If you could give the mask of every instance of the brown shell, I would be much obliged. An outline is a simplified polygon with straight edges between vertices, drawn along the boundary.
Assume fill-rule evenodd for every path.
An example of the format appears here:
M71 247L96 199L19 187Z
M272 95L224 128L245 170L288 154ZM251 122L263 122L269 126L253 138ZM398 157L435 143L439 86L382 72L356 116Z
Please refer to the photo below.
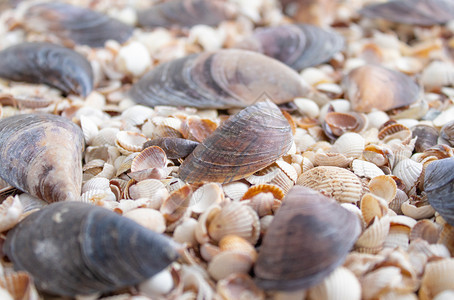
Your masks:
M151 140L144 143L143 148L144 149L151 146L157 146L163 149L169 159L173 159L184 158L188 156L195 148L199 144L198 142L181 138L169 137L163 138L156 138Z
M400 23L425 26L429 25L442 24L454 19L454 2L450 0L395 0L382 3L372 4L365 7L358 12L362 15L371 18L382 18L393 22Z
M207 138L200 144L195 149L185 160L180 167L179 174L181 179L191 183L208 181L225 183L243 178L269 165L289 151L293 141L292 131L289 124L276 105L269 101L263 101L242 110L219 126L212 135Z
M138 12L138 22L141 26L148 27L163 27L168 28L176 26L183 27L190 27L201 24L215 26L221 22L236 17L237 13L236 7L226 1L218 0L169 0L155 5L148 9Z
M24 18L24 24L29 30L55 34L65 45L70 46L77 44L87 45L93 47L104 47L105 41L112 40L122 43L129 39L133 31L132 27L116 19L92 10L68 4L56 2L49 2L47 3L41 3L31 6L26 12Z
M213 52L207 52L191 55L161 64L146 74L131 87L130 94L133 100L144 105L153 106L159 105L186 106L201 108L221 108L246 107L258 101L269 99L279 104L291 101L296 97L302 97L308 94L310 88L304 85L298 73L282 63L276 60L255 52L236 49L224 49Z
M413 138L417 137L417 139L415 145L415 151L418 152L422 152L429 148L434 146L437 144L438 136L439 134L437 129L431 126L422 124L420 124L411 128Z
M336 53L342 50L344 46L344 41L343 37L333 31L328 31L320 27L307 24L287 24L278 26L259 28L255 30L252 36L238 43L235 47L259 52L276 59L297 70L301 70L305 68L318 65L327 61Z
M359 219L352 213L342 207L333 200L309 188L294 186L284 199L281 207L277 212L263 240L254 270L256 277L256 284L263 289L284 290L292 290L305 289L320 282L343 262L360 233L361 229Z
M0 121L0 158L2 162L0 166L0 177L13 186L34 196L49 202L71 200L78 200L81 192L82 174L82 153L84 146L84 138L81 129L76 125L63 117L45 114L27 114L10 117Z
M418 100L420 92L420 87L409 77L402 73L376 65L366 65L353 69L344 79L343 84L347 99L350 100L353 111L368 113L374 109L385 111L410 105Z

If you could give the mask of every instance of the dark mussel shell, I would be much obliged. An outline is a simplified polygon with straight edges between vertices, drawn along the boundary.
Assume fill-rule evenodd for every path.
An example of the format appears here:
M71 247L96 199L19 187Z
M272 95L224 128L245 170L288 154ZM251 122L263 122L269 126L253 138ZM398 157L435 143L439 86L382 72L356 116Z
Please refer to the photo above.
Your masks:
M160 105L181 106L187 106L201 108L221 108L245 107L261 100L269 99L278 104L291 101L296 97L303 97L309 93L309 87L304 85L298 73L282 63L276 60L255 52L236 49L228 49L191 55L162 64L147 73L136 83L131 87L130 94L132 99L141 104L152 106Z
M247 38L235 46L235 47L259 52L276 59L297 70L300 70L309 67L318 65L327 61L336 53L340 51L344 48L344 40L342 36L332 31L328 31L316 26L305 24L286 24L280 26L260 28L256 29L251 37Z
M0 177L13 186L32 195L48 202L71 200L78 200L80 196L82 180L82 154L84 146L84 139L82 131L78 126L63 117L46 114L26 114L14 116L0 120Z
M33 276L38 288L49 293L66 296L84 295L100 292L106 292L137 284L151 277L166 267L178 257L176 245L171 239L147 229L127 218L101 207L79 202L63 202L50 205L29 216L8 233L3 249L16 270L25 270Z
M91 92L93 88L93 73L90 63L80 54L70 49L50 43L42 42L33 42L29 43L22 43L5 49L0 52L0 77L15 81L20 81L32 83L40 83L49 85L58 89L67 94L73 93L85 96Z
M415 126L414 125L411 129L412 133L412 138L418 137L417 138L415 144L415 151L418 152L424 152L425 150L437 145L438 141L439 133L437 129L431 126L423 124L419 124Z
M430 163L425 170L424 183L424 191L426 192L429 203L451 226L454 226L454 171L453 173L454 165L454 157L449 157L451 158L440 159Z
M439 136L438 143L443 144L450 145L448 146L453 147L454 145L454 120L451 121L447 123L441 128Z
M147 148L151 146L157 146L164 150L166 154L167 158L172 159L186 158L195 148L200 143L190 140L181 138L167 137L163 138L156 138L151 140L144 143L143 149Z
M283 200L282 204L268 228L263 240L254 269L257 286L267 290L292 290L305 289L320 282L337 267L342 264L361 232L361 226L357 216L340 206L336 201L321 194L309 188L298 186L294 186Z
M223 21L235 18L237 14L236 8L226 1L220 0L171 0L157 4L146 10L138 12L138 22L141 26L148 27L162 27L169 28L173 26L186 27L191 27L200 24L215 26Z
M362 15L371 18L382 18L393 22L407 24L428 26L438 24L442 24L454 19L454 1L450 0L396 0L382 3L372 4L365 7L358 12Z
M209 136L200 143L195 149L184 161L180 167L179 174L181 179L191 183L205 182L209 181L226 183L243 178L273 163L290 149L293 141L292 131L290 125L277 106L269 100L255 104L242 110L238 113L224 122Z
M92 10L68 4L56 2L48 2L31 6L26 12L24 18L26 27L33 31L44 32L55 34L59 38L67 45L72 46L75 44L87 45L91 47L104 47L105 42L109 40L114 40L120 43L126 42L133 33L133 27L103 14Z

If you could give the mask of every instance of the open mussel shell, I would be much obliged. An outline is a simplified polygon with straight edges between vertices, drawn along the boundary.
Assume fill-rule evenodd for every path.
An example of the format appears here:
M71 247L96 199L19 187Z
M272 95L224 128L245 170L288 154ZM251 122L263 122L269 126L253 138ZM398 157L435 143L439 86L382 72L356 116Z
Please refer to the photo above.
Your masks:
M365 65L354 69L343 79L343 86L345 91L346 97L350 100L353 111L368 113L374 109L386 111L407 106L413 104L419 99L420 93L420 88L411 78L404 74L393 70L376 65Z
M0 177L13 186L34 196L49 202L79 199L82 180L82 153L84 146L84 140L82 131L78 126L63 117L46 114L27 114L14 116L0 120L0 157L2 162L0 166Z
M83 56L72 50L55 44L43 42L30 42L12 46L0 52L0 77L15 81L20 81L32 83L41 83L49 85L58 89L67 94L73 93L85 96L93 90L93 72L90 64Z
M342 36L332 31L328 31L319 27L307 24L286 24L278 26L261 28L256 29L251 37L247 38L236 45L235 47L259 52L276 59L297 70L300 70L309 67L318 65L327 61L336 53L342 50L344 46L344 40Z
M261 100L272 99L276 104L280 104L291 101L296 97L302 97L309 92L309 87L305 86L298 74L292 69L280 62L261 54L249 51L236 49L225 49L214 52L207 52L191 55L161 64L146 74L136 83L131 87L130 94L132 99L141 104L152 106L160 105L181 106L187 106L201 108L222 108L245 107Z
M430 204L450 225L454 226L454 171L453 173L454 166L454 157L437 160L430 163L425 170L424 183L424 189Z
M48 2L34 5L27 9L24 18L24 25L32 31L45 32L50 32L60 38L64 44L71 46L75 44L87 45L91 47L104 47L105 41L112 40L122 43L129 39L133 31L132 27L120 21L98 12L89 9L58 2Z
M169 0L155 5L148 9L138 12L138 22L141 26L148 27L161 27L170 28L174 26L185 27L190 27L201 24L212 26L216 26L223 21L235 18L237 14L237 9L231 4L226 1L218 0Z
M112 291L123 287L137 284L149 278L166 267L178 257L175 243L170 239L145 228L130 219L120 216L109 210L96 206L79 202L63 202L50 205L31 215L9 232L3 249L17 270L25 270L32 275L39 289L54 294L68 296L74 296L78 294L86 295L91 293Z
M282 202L282 206L276 213L264 237L254 269L257 285L263 289L272 290L292 290L305 289L320 282L342 263L361 232L361 227L358 217L341 206L331 199L309 188L294 186L289 192Z
M451 0L396 0L373 4L367 6L360 10L359 13L370 18L379 18L398 23L428 26L438 24L442 24L454 19L454 2Z
M275 104L268 100L253 105L244 109L223 123L208 137L200 144L193 151L184 161L180 167L179 172L180 178L188 182L203 182L207 181L227 183L250 175L274 162L291 148L293 138L290 125Z

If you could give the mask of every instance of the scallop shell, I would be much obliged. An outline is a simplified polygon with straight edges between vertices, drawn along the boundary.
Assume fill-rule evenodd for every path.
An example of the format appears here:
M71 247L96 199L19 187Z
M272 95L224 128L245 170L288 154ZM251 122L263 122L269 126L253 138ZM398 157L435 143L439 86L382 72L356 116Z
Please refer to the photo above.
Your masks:
M383 143L387 143L393 140L397 139L401 141L405 144L409 144L408 143L412 137L412 133L410 129L407 127L401 124L397 123L393 123L383 127L378 133L378 137Z
M454 271L454 259L450 258L429 262L426 266L425 271L422 279L421 286L419 293L419 297L424 300L431 299L441 292L454 289L454 283L452 280L452 275Z
M223 185L223 190L226 196L233 200L234 201L239 201L247 191L249 189L249 185L243 182L237 181L235 182L231 182Z
M254 282L247 274L241 273L236 273L238 274L233 274L217 282L216 292L224 299L227 300L246 299L249 298L259 300L264 300L265 296L264 292L257 287Z
M243 253L247 254L251 258L254 263L257 257L257 252L254 247L249 242L242 238L238 236L234 235L225 235L219 242L219 247L221 251L234 251Z
M385 216L380 219L376 216L369 225L363 232L357 240L355 244L356 250L360 252L371 253L378 253L382 249L387 235L388 235L390 226L390 218L387 216Z
M33 83L43 83L56 88L67 94L74 93L85 97L93 90L93 74L90 63L80 54L70 49L54 44L42 42L31 42L18 44L5 49L0 52L0 77L16 81L23 81Z
M364 150L365 146L365 139L361 135L352 132L348 132L341 135L334 143L332 148L329 152L336 152L341 153L348 157L359 158L362 154Z
M0 232L3 232L15 226L19 221L24 210L24 208L18 196L13 197L9 195L0 205Z
M397 185L393 178L391 176L387 175L380 175L372 178L368 186L371 193L386 200L388 203L392 201L396 196L397 192Z
M355 203L359 201L363 192L363 188L360 180L354 173L342 168L330 166L320 166L311 169L301 174L298 179L297 184L311 188L316 190L327 196L333 197L340 202L346 202Z
M225 278L232 274L238 273L242 273L247 274L252 267L253 263L250 257L246 254L240 252L232 251L223 251L217 255L212 259L208 265L208 273L217 281Z
M274 103L268 101L257 103L243 110L220 125L214 133L203 141L184 161L179 169L180 178L188 182L202 182L206 181L227 183L247 176L271 164L290 149L293 140L290 126Z
M402 73L379 66L373 65L365 65L352 70L344 79L343 83L347 98L351 101L353 111L368 113L374 109L385 111L406 106L412 104L418 99L420 90L417 84L409 77Z
M200 214L204 212L209 206L222 203L224 200L224 194L222 189L219 184L213 183L207 183L200 187L193 193L189 203L189 207L192 212Z
M340 300L342 299L359 300L361 299L361 287L360 283L354 274L348 269L344 267L338 267L321 283L313 287L308 290L308 300L327 299Z
M357 217L332 200L309 188L295 186L287 195L281 207L277 212L263 240L257 261L254 267L255 278L258 286L264 289L287 290L303 289L319 283L338 266L343 262L360 232L360 225Z
M368 193L363 196L361 200L360 207L362 214L362 216L367 226L376 216L380 219L387 214L388 209L387 204L385 200L370 193Z
M410 200L408 200L403 203L402 202L401 209L403 214L407 216L411 217L417 220L422 219L429 218L433 216L435 212L435 210L432 206L427 204L425 205L417 205L410 203Z
M60 116L43 114L27 114L5 118L0 121L0 154L2 163L0 167L0 176L11 185L34 196L49 202L71 200L77 200L80 196L82 180L82 153L84 146L84 138L81 129L75 124Z
M418 239L422 239L427 241L428 243L433 244L437 243L438 240L440 235L441 229L441 227L437 224L429 220L425 219L418 221L413 227L410 233L410 241Z
M344 154L338 153L331 153L327 152L329 153L316 153L314 158L314 162L316 166L334 166L338 167L345 168L350 165L351 161L352 162L353 158L347 158Z
M383 171L378 167L374 164L370 162L358 159L354 159L352 163L352 170L356 175L360 177L364 177L372 179L376 177L385 176Z
M393 170L393 174L400 178L406 186L406 191L408 191L415 186L421 174L423 168L422 164L410 159L404 159L395 166Z
M199 54L195 54L161 64L146 74L131 87L130 94L133 100L141 104L151 106L162 105L185 106L201 108L221 108L246 107L258 101L270 99L279 104L291 101L293 98L308 95L309 87L303 83L297 73L285 65L273 59L260 54L248 51L235 49L225 49L214 52L206 52Z
M116 135L116 137L115 144L121 153L125 155L129 155L133 153L134 152L139 152L143 149L143 144L148 140L144 135L139 133L128 131L119 131Z

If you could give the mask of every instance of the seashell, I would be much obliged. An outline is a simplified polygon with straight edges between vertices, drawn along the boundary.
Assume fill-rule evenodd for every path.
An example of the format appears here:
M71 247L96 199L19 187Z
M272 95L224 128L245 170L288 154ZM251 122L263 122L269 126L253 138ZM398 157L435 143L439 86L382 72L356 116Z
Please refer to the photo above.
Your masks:
M380 146L374 144L370 144L370 145L365 146L363 154L364 159L368 161L373 163L378 166L381 167L386 165L387 166L393 163L394 161L394 157L391 149L387 146L386 145Z
M390 218L386 215L381 218L376 217L371 221L367 227L356 241L355 245L356 251L366 253L378 253L383 247L386 238L389 232L390 224Z
M454 252L454 233L453 226L449 225L449 223L444 223L439 238L436 245L440 245L441 244L446 247L447 252L450 254L446 257L452 256Z
M247 274L251 268L253 264L252 260L247 254L239 252L233 251L222 251L211 260L208 265L208 273L217 281L225 278L232 274L238 273L242 273Z
M344 39L338 34L333 31L329 31L317 26L306 24L286 24L277 26L269 27L257 28L251 36L238 43L235 47L259 52L276 59L297 70L301 70L311 66L315 66L330 60L332 56L344 48Z
M387 175L380 175L372 178L368 186L371 193L381 198L386 200L388 203L395 199L397 192L397 185L393 178L391 176Z
M433 244L437 243L438 240L440 235L441 229L441 227L435 223L429 220L425 219L419 221L412 227L409 238L411 242L412 241L418 239L422 239L427 241L428 243Z
M169 194L163 183L158 180L154 179L147 179L134 184L129 186L127 192L127 196L132 199L136 200L144 198L148 199L150 203L154 209L159 209L164 200L168 198Z
M438 142L438 143L443 144L445 144L452 147L453 145L454 147L454 120L447 123L441 128L439 137Z
M207 242L207 243L202 244L200 247L200 254L203 259L207 262L210 262L213 258L214 256L218 255L221 251L219 247Z
M191 198L189 202L189 207L191 211L198 214L202 213L210 206L214 204L221 204L224 200L224 194L222 189L219 184L213 183L207 183L200 187L193 193Z
M165 218L169 223L174 222L178 220L186 213L189 203L189 201L192 195L192 188L188 185L184 185L184 186L170 193L169 197L165 200L161 206L160 210Z
M275 198L281 201L284 197L284 192L282 189L275 185L269 184L261 184L259 185L255 185L249 188L246 192L241 199L241 200L245 200L250 199L257 195L261 193L268 193L272 194L273 198Z
M0 52L0 77L16 81L47 84L60 90L67 95L73 93L85 97L93 90L93 75L90 63L80 54L70 49L54 44L42 42L32 42L30 43L22 43L5 49Z
M375 196L375 195L370 193L366 193L361 200L360 207L365 224L368 225L377 217L380 219L387 214L388 209L385 201L379 197Z
M232 234L243 238L255 246L260 234L260 226L259 219L255 211L248 206L237 202L231 202L222 208L222 210L212 218L207 227L208 234L214 241L219 242L224 236Z
M84 193L90 190L105 190L110 189L110 183L109 179L101 177L95 177L97 178L93 178L84 183L82 187L82 193Z
M374 164L370 162L358 159L354 159L352 162L352 170L357 176L362 177L370 178L371 179L382 176L385 176L383 171L378 167Z
M9 195L0 205L0 232L3 232L14 227L18 223L21 218L22 213L24 212L24 208L18 196L13 197Z
M170 269L165 269L160 272L156 274L152 277L141 283L138 287L139 292L143 295L152 298L158 298L171 292L174 287L176 279L175 277L178 275L174 269L168 270ZM129 299L124 300L129 300L131 297L130 293L126 295ZM116 298L111 300L117 300Z
M137 180L152 179L161 179L167 177L169 172L166 168L167 162L166 154L160 147L156 146L151 146L143 150L136 156L134 158L131 165L131 173L127 174L131 177Z
M308 300L325 299L342 299L361 300L361 286L358 280L354 274L348 269L341 266L337 268L327 277L319 284L310 288L308 291Z
M399 0L382 3L371 4L360 10L359 13L366 17L373 18L378 18L385 19L392 22L415 25L427 26L446 23L454 18L454 6L452 2L448 0Z
M82 202L95 205L102 206L106 201L115 202L117 199L115 195L110 189L106 189L100 190L99 190L94 189L87 191L82 194L79 201Z
M202 142L203 140L214 132L217 127L217 123L209 119L202 119L196 116L189 116L183 124L184 124L183 136L191 140L194 140L198 142Z
M353 69L344 79L343 84L346 96L350 100L353 111L368 113L374 109L385 111L410 105L419 99L419 87L411 78L404 74L396 71L379 66L373 65L366 65Z
M235 18L238 12L235 6L227 2L219 0L186 0L182 1L174 0L164 2L154 5L151 8L138 12L138 22L141 26L154 28L157 27L171 28L176 26L183 27L190 27L202 24L212 26L216 26L223 21Z
M393 170L393 174L400 178L406 186L406 191L409 191L417 182L421 174L423 168L422 164L417 162L410 159L404 159L395 166Z
M191 55L161 64L146 74L137 82L133 85L130 91L131 98L138 103L150 106L162 105L185 106L200 108L223 108L246 107L258 101L272 99L277 105L293 100L293 98L307 95L310 88L304 83L296 72L278 61L258 53L235 49L225 49L214 52L207 52Z
M360 233L360 225L356 216L343 208L332 200L311 189L302 187L294 187L287 195L281 207L276 213L274 218L264 237L256 263L254 267L255 279L258 286L264 289L283 290L291 290L304 289L319 283L337 267L343 262L353 244Z
M421 205L413 204L408 200L403 203L402 202L401 209L403 214L407 216L411 217L417 220L429 218L433 216L435 212L434 208L430 205L425 204Z
M393 249L399 247L404 250L407 250L409 245L409 240L410 228L406 226L403 226L399 224L391 224L388 235L385 240L384 245L385 248L391 248Z
M243 182L237 181L235 182L231 182L223 185L223 190L226 196L233 200L234 201L240 201L240 200L247 191L249 189L249 185Z
M32 196L26 193L24 193L18 196L23 208L23 213L33 212L42 208L46 206L47 204L48 203L38 198Z
M143 149L147 148L151 146L157 146L164 150L165 154L166 154L167 158L172 159L186 158L195 148L199 144L198 142L180 138L166 137L168 138L156 138L148 141L143 144Z
M241 111L220 125L212 135L204 140L184 161L179 169L180 178L188 182L201 182L208 181L225 183L243 178L267 166L289 151L293 141L290 126L274 103L267 101L257 103ZM263 148L266 143L266 150Z
M166 228L166 223L164 218L160 212L154 209L148 208L138 208L126 212L122 215L136 222L146 228L158 233L164 233Z
M352 132L348 132L341 135L334 143L332 148L329 152L334 152L341 153L348 157L359 158L362 154L364 150L365 144L365 139L361 135Z
M362 287L362 299L370 300L376 298L387 290L392 290L393 286L397 286L401 283L402 279L401 271L398 267L392 266L386 266L373 271L365 275L360 281Z
M454 158L445 158L430 163L425 170L424 186L424 190L427 194L427 197L430 204L450 225L454 226L454 204L452 195L454 190L454 185L452 168L454 165Z
M257 253L254 247L249 242L242 238L238 236L234 235L225 235L219 242L219 247L221 251L234 251L243 253L247 254L255 263L255 261L257 257Z
M314 159L314 164L317 166L334 166L338 167L345 168L349 166L353 159L354 158L348 158L344 155L340 153L331 153L327 152L329 153L316 153Z
M0 177L13 186L34 196L49 202L71 200L77 200L80 195L82 180L82 153L84 146L84 138L81 129L75 124L60 116L43 114L28 114L14 116L0 120L0 154L2 161L0 168Z
M383 142L383 143L387 143L393 140L398 139L404 143L405 144L407 144L410 140L412 138L412 134L411 130L407 127L401 124L397 123L393 123L383 127L379 132L378 135L379 140Z
M4 275L0 277L0 287L8 291L11 296L11 299L28 300L34 300L39 299L38 293L36 290L33 280L29 274L25 272L19 271L20 272L15 272Z
M75 44L87 45L91 47L104 47L106 41L110 40L114 40L120 43L127 41L132 34L133 28L125 23L92 10L68 4L56 2L50 2L48 3L40 3L32 6L27 9L24 16L24 24L29 30L37 32L51 33L55 35L65 44L71 46Z
M423 277L422 276L421 287L419 291L419 295L420 299L426 300L431 299L440 293L446 290L454 290L454 283L451 276L454 271L454 259L450 258L446 258L444 259L438 260L427 263Z
M331 138L334 138L343 134L347 132L359 132L367 127L367 118L362 114L352 113L332 112L328 112L325 116L324 121L322 125L326 135Z
M264 292L256 286L254 282L249 275L242 273L237 273L228 276L225 278L217 282L216 291L223 299L228 300L245 299L249 299L264 300L265 296Z
M301 174L298 178L297 185L305 186L316 190L327 196L332 197L340 202L344 202L355 203L359 201L362 195L362 185L358 176L347 170L342 168L330 166L320 166L311 169Z
M423 159L433 156L439 159L442 159L454 156L454 153L451 147L448 146L443 144L438 144L434 146L429 148L424 151L422 156L420 157Z
M412 134L412 138L417 137L417 139L415 145L415 151L418 152L422 152L431 147L435 146L437 143L438 137L439 135L438 130L431 126L422 124L420 124L411 128Z
M50 205L31 215L9 232L4 246L4 250L16 269L28 271L33 277L39 289L58 295L71 296L78 294L86 295L98 292L104 292L116 290L123 287L137 284L149 278L163 269L178 257L176 244L168 238L148 230L129 219L120 216L106 209L86 204L75 202L64 202ZM52 228L51 232L42 228ZM42 249L36 252L32 249ZM32 251L23 251L28 249Z
M135 126L142 125L146 122L145 121L152 117L154 114L154 110L148 107L139 105L135 105L133 106L128 108L121 113L121 119L125 121L130 125Z
M147 140L147 138L142 134L134 132L128 131L119 131L116 135L116 137L115 144L120 152L125 155L129 155L134 152L140 152L142 149L143 145Z
M173 233L173 238L176 242L181 243L185 243L191 246L196 246L198 242L197 241L195 236L195 232L197 224L197 220L196 220L192 218L187 218L189 219L186 219L180 224L176 227Z

